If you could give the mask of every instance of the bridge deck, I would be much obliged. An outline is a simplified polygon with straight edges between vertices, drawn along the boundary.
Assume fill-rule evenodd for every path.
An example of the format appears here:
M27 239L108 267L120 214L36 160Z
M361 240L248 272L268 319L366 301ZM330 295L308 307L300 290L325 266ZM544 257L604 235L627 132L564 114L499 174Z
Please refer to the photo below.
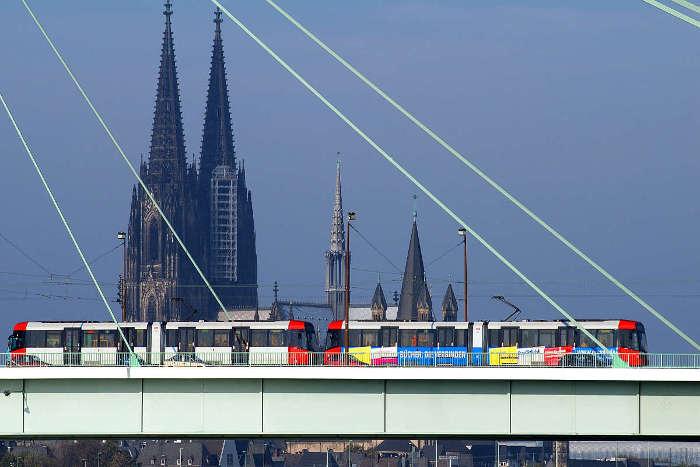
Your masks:
M250 437L301 436L326 437L384 437L413 436L580 437L663 438L700 437L700 370L537 368L327 368L301 367L199 368L126 367L76 368L0 368L0 436L14 437L137 436L162 437L223 436Z

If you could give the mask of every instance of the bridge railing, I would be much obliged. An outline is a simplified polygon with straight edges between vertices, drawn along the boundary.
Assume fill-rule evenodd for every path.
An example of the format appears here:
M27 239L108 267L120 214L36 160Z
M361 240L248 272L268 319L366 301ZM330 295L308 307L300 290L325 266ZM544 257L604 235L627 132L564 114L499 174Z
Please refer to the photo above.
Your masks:
M552 368L556 367L579 368L681 368L700 369L700 354L649 353L645 354L572 353L551 358L538 354L507 352L472 353L441 351L437 349L433 351L380 351L340 353L308 352L174 352L152 353L139 352L132 354L111 351L66 353L62 352L45 352L16 354L0 353L0 367L120 367L131 366L154 367L256 367L260 366L309 367L350 367L413 368L450 367L454 368L501 367Z

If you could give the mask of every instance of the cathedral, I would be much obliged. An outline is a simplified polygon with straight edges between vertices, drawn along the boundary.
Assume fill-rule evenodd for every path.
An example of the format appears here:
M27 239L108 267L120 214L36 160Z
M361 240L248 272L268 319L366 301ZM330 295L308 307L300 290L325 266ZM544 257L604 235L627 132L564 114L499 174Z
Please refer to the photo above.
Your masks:
M246 186L245 167L236 158L231 119L221 29L221 13L217 9L214 20L215 28L199 163L187 159L181 113L171 18L172 8L169 0L163 13L165 20L148 161L141 161L140 176L166 216L227 308L257 308L257 256L251 192ZM127 319L133 321L200 320L214 320L220 308L158 211L140 186L134 186L132 194L124 269L124 299Z

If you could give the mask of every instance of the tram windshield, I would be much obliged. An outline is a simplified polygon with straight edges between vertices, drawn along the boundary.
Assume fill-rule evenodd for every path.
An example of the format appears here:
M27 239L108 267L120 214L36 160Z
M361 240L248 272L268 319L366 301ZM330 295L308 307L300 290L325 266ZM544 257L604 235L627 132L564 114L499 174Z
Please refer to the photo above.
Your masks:
M13 351L25 347L25 331L15 331L8 339L8 347L9 351Z

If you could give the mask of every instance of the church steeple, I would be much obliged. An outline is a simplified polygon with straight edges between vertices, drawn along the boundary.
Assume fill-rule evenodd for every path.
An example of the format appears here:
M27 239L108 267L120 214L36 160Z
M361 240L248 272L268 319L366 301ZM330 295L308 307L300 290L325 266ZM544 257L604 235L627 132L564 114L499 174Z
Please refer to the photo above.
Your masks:
M345 229L343 215L341 181L341 166L339 160L336 169L335 192L331 222L329 250L325 251L326 267L326 291L329 305L336 319L344 308L345 298L344 275L345 247Z
M152 132L148 171L153 183L161 184L168 183L183 183L186 167L186 156L179 93L171 19L173 13L169 0L165 4L164 14L165 18L165 29L164 29Z
M335 193L330 236L330 251L335 252L344 252L345 248L345 236L342 201L341 178L341 167L340 162L338 160L336 170Z
M420 244L417 227L416 217L414 213L412 229L404 273L397 317L398 321L414 321L419 319L419 301L421 301L422 308L432 308L430 297L426 282L424 266Z
M221 11L217 8L214 21L215 29L205 113L200 165L200 176L203 185L208 185L214 168L219 165L227 165L235 171L236 161L230 111L223 46L221 31Z

